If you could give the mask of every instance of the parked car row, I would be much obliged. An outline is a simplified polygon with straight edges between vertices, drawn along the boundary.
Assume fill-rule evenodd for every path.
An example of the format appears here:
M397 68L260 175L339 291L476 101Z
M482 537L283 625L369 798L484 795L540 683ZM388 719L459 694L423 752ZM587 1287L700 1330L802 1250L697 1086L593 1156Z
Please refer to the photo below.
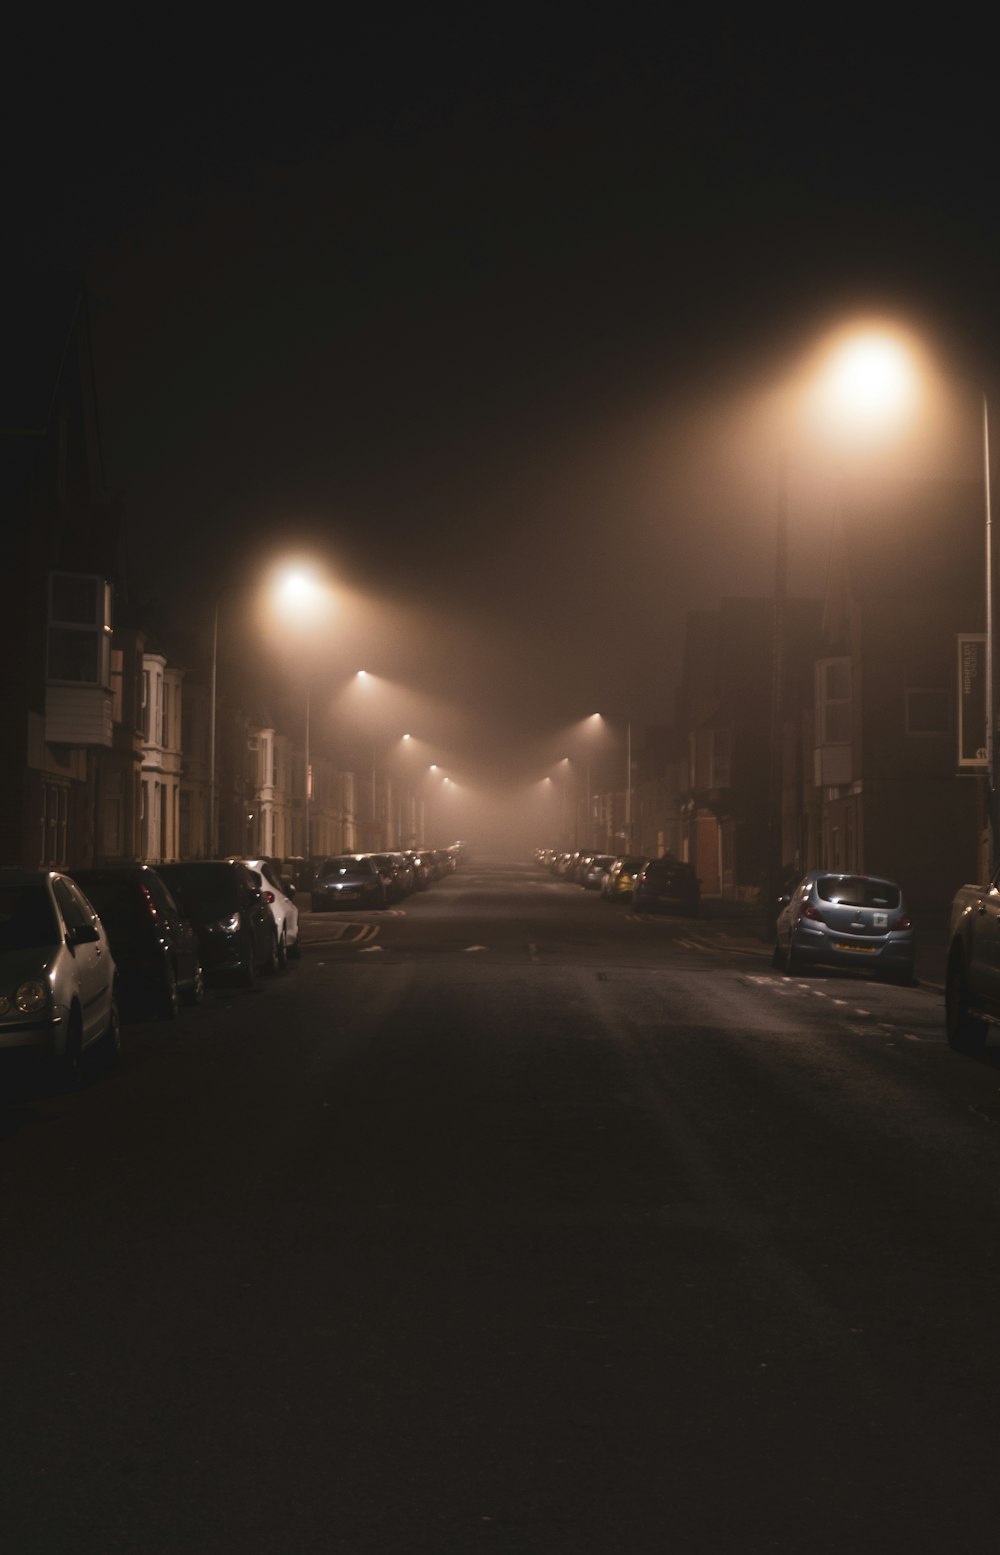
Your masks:
M633 855L615 855L582 851L558 853L543 849L536 852L536 860L558 878L600 891L602 898L611 901L629 900L639 910L650 911L668 910L695 916L700 910L700 883L691 865L669 854L655 859Z
M228 859L150 866L135 864L83 868L72 872L0 868L0 1051L30 1051L50 1060L68 1079L78 1075L85 1053L103 1044L110 1059L120 1052L120 1015L176 1017L181 1001L197 1006L203 998L206 976L230 976L247 986L261 973L275 973L299 953L298 911L294 902L295 886L281 878L269 860Z
M426 849L337 855L321 860L315 870L311 894L312 910L322 912L349 908L384 909L415 891L428 889L432 882L457 867L458 855L456 849Z

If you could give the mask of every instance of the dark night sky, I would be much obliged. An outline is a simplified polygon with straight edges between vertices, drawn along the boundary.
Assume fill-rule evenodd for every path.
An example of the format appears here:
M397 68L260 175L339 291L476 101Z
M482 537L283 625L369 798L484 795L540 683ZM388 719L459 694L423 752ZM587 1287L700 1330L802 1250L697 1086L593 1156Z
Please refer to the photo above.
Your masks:
M739 412L839 309L874 303L911 317L947 346L950 367L989 381L997 351L995 149L988 70L927 22L881 33L874 12L833 38L817 26L661 25L627 12L587 27L573 10L469 16L435 9L402 22L350 20L332 44L305 40L143 40L127 57L107 40L68 40L62 58L29 45L12 111L25 133L14 177L28 262L85 265L91 292L108 482L127 493L136 596L152 621L205 620L214 586L256 575L265 559L294 543L317 550L368 606L331 661L337 674L362 664L464 708L466 746L516 749L599 708L616 720L669 721L685 609L769 588L775 449L757 445ZM820 522L792 555L797 587L821 587Z

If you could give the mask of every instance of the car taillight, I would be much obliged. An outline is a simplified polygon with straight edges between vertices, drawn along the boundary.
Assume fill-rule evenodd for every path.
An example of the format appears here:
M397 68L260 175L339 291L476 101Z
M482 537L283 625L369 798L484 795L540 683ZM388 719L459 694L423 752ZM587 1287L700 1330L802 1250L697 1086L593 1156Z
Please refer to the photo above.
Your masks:
M913 927L912 918L908 915L903 915L892 927L897 930L908 930Z
M801 916L812 921L825 922L823 916L819 910L811 904L807 903L802 907Z
M265 900L269 903L273 903L275 900L275 894L270 891L263 892Z

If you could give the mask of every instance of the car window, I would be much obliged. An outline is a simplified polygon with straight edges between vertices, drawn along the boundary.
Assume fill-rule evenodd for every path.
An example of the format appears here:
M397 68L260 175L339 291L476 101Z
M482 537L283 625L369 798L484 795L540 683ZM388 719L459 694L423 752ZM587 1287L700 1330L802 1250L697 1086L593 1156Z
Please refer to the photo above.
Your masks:
M60 941L60 929L44 881L40 880L0 885L0 951L23 950L52 947Z
M230 866L192 863L168 865L164 867L165 878L184 907L186 915L190 917L227 917L235 911L238 904L237 873Z
M900 905L901 895L899 888L892 883L863 877L845 877L821 878L817 883L817 893L820 899L833 905L888 909L895 909Z
M110 872L82 873L79 883L88 899L99 915L107 933L115 937L127 937L139 927L140 904L131 878L125 874Z
M55 898L67 930L72 930L83 926L88 923L89 919L82 909L79 902L70 890L67 881L60 879L55 879L52 883Z

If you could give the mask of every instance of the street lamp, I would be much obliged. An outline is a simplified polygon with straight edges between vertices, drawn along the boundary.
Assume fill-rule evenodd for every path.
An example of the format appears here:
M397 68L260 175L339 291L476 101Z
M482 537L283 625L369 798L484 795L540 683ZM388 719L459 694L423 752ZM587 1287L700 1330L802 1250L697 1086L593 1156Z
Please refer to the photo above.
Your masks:
M311 566L297 562L285 566L275 575L272 592L274 604L282 615L298 630L313 628L323 620L328 612L331 597L329 588ZM312 826L311 822L312 782L310 741L311 727L311 678L307 666L305 698L304 739L304 848L307 865L312 856Z

